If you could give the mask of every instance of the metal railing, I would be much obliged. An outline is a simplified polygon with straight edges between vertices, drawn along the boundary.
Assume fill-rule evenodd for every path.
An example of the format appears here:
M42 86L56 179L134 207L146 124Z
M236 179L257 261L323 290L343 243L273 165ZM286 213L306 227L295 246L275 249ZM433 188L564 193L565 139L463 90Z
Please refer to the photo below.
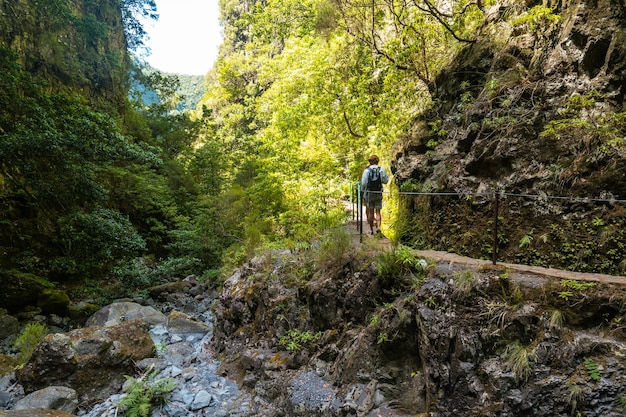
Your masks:
M570 204L568 215L573 219L561 219L563 225L569 225L570 221L583 219L591 213L599 216L604 211L614 210L619 205L626 207L626 200L610 197L578 197L506 192L461 193L451 192L417 192L392 190L403 202L412 216L418 211L416 199L430 199L429 203L423 203L433 212L427 213L425 217L438 217L432 214L437 210L437 200L452 198L457 199L456 205L464 203L477 206L484 210L480 216L484 223L475 225L480 231L464 231L460 233L474 233L484 236L490 233L491 257L494 266L499 259L501 243L504 238L503 233L519 232L514 224L508 224L508 231L503 225L503 220L512 220L515 215L521 219L526 214L531 213L537 228L543 227L549 220L553 220L559 216L556 207L551 207L550 201L559 201L562 209L564 201ZM612 233L617 234L619 239L612 241L616 256L624 256L622 268L626 268L626 217L626 210L621 212L617 226L604 224L604 220L597 216L587 222L596 225L599 231L603 226L612 226ZM361 242L363 238L363 204L360 187L360 183L350 183L350 201L352 205L352 219L357 221ZM444 228L454 229L458 224L437 224L437 229ZM583 231L579 237L583 240L591 237L585 236ZM533 204L523 203L529 200L535 200ZM439 205L445 207L447 203L439 201ZM485 208L491 212L487 216L484 212ZM549 230L540 235L544 239ZM541 213L537 212L536 207L542 207ZM506 246L511 250L511 242ZM383 191L384 195L391 191ZM619 263L619 258L613 261ZM518 249L523 247L521 242ZM541 234L537 229L536 234ZM553 222L550 226L555 227Z

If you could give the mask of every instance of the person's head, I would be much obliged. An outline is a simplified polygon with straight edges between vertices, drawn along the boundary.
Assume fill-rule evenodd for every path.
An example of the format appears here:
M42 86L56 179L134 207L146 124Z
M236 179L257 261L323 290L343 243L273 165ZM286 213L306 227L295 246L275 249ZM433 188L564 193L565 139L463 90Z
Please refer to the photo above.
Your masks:
M379 163L379 159L377 155L373 154L368 159L370 165L377 165Z

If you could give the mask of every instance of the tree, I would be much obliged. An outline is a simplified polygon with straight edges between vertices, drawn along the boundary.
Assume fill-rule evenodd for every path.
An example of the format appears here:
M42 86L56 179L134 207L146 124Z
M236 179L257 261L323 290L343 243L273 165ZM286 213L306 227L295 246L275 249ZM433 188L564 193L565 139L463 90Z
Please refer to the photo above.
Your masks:
M137 51L144 46L144 40L146 32L141 21L151 19L155 20L158 19L157 8L154 0L118 0L120 9L122 13L122 18L126 40L127 50L132 51Z

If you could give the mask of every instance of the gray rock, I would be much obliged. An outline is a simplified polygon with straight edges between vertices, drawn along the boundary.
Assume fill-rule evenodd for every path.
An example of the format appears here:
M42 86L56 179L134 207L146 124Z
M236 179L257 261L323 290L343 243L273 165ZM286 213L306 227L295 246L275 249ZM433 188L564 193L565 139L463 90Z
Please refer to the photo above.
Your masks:
M210 330L209 326L201 322L194 319L186 314L176 311L170 313L167 319L167 329L170 334L186 334L190 333L203 334L208 333Z
M12 397L10 393L6 391L0 391L0 407L2 408L7 407L7 406L11 400Z
M70 388L62 386L51 386L29 394L17 402L13 408L14 410L43 409L61 410L72 414L78 406L78 399L77 392Z
M154 325L166 322L166 316L152 307L147 306L143 306L137 303L131 302L117 302L109 305L101 309L91 316L86 322L86 326L113 326L127 320L141 318L149 324Z
M211 402L212 398L212 395L205 390L200 390L195 396L193 401L191 405L191 410L195 411L209 406Z
M0 417L75 417L74 415L65 412L61 410L37 409L29 409L27 410L16 410L0 411Z
M66 385L76 390L81 401L90 401L102 399L119 390L126 375L134 374L134 362L154 355L154 345L148 333L147 324L142 320L138 319L124 322L116 326L106 327L91 326L66 333L49 334L40 343L28 362L20 369L16 370L16 376L26 392L31 392L51 386Z

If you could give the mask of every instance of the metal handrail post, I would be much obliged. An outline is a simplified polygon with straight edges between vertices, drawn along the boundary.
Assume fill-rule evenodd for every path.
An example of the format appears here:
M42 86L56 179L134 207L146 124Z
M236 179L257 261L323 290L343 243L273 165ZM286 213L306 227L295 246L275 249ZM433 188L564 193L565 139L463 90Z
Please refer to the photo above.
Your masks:
M358 223L360 242L362 242L363 234L363 211L362 209L363 205L361 189L361 184L357 182L357 192L358 198L357 196L358 201L357 208L359 214L360 220Z

